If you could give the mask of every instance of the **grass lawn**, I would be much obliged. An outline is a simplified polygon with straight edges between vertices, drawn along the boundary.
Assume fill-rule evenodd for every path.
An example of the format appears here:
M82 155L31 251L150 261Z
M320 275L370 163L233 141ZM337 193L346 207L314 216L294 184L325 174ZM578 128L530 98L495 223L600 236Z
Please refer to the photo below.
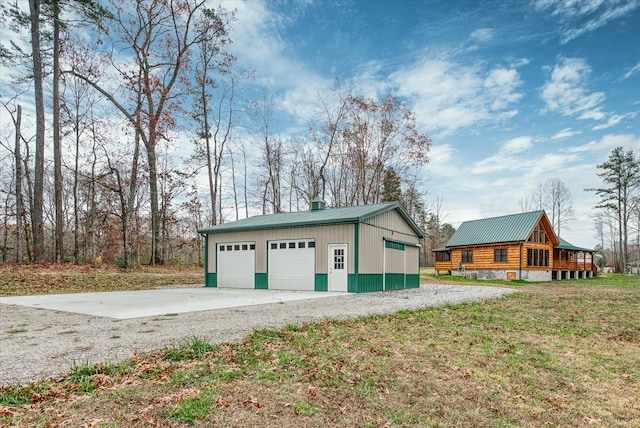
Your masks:
M521 293L478 303L453 305L347 320L288 326L279 330L258 330L239 343L212 344L197 336L185 344L168 346L153 353L139 354L129 361L93 366L89 364L71 367L66 377L25 386L11 386L0 389L0 426L44 426L130 427L165 426L316 427L490 426L495 427L559 426L640 427L640 277L608 275L592 279L517 285Z

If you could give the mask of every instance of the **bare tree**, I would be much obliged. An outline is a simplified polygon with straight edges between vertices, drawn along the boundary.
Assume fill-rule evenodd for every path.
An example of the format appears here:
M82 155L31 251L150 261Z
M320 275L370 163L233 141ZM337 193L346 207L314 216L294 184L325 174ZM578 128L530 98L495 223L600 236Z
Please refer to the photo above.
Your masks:
M116 25L114 32L119 37L110 44L112 49L121 44L126 45L133 57L134 68L129 67L129 63L119 64L115 54L110 56L111 64L124 81L125 86L135 94L142 94L142 105L134 105L132 111L127 106L127 100L119 99L96 80L96 72L84 73L77 69L71 70L75 75L87 81L116 107L138 131L146 152L149 177L149 190L151 214L151 264L162 264L161 234L157 158L157 146L160 141L166 140L169 129L175 126L175 115L179 110L185 93L189 93L189 81L186 77L192 48L206 38L207 28L195 25L197 16L205 7L204 0L191 0L185 1L166 0L153 2L136 2L135 8L123 8L117 2L113 5L116 11L114 21ZM207 20L212 27L220 24L216 21Z
M571 193L567 186L558 177L547 181L544 186L545 200L545 206L550 209L551 215L551 222L555 231L559 237L561 233L562 225L571 220L575 219L575 213Z
M229 140L233 122L236 85L242 75L236 74L232 69L236 58L222 50L224 46L230 43L227 30L233 15L219 9L217 13L210 9L204 9L203 14L197 23L197 27L202 29L203 36L197 45L198 59L195 67L197 84L196 98L193 115L199 125L198 136L195 141L196 145L196 152L194 157L199 161L204 162L207 167L212 224L217 224L219 215L217 211L217 197L219 190L221 169L226 146ZM211 25L210 21L214 21L216 25ZM217 102L213 97L218 96Z
M519 202L521 210L525 212L536 210L545 210L550 219L554 232L559 236L562 228L569 221L575 219L575 212L571 193L567 186L559 178L552 178L543 183L539 183L531 194L521 198Z
M270 212L273 213L278 213L282 212L282 181L281 174L284 163L283 142L280 137L272 135L274 104L273 95L269 93L267 88L263 86L262 99L252 104L252 113L255 129L254 127L253 136L260 150L260 165L261 171L258 183L262 197L263 214Z
M22 137L22 108L20 104L14 106L10 106L15 103L15 97L7 102L3 102L2 105L10 116L14 126L14 146L13 153L15 176L15 208L16 230L16 263L22 263L24 255L23 250L24 232L23 227L24 205L22 183L23 185L23 162L21 145Z
M380 101L357 96L348 96L347 106L339 141L340 151L334 171L340 184L333 188L341 190L342 194L334 202L334 206L379 203L384 179L384 171L391 167L404 183L410 183L415 176L412 172L415 168L419 168L427 163L431 140L425 135L418 131L413 113L395 97L389 96Z

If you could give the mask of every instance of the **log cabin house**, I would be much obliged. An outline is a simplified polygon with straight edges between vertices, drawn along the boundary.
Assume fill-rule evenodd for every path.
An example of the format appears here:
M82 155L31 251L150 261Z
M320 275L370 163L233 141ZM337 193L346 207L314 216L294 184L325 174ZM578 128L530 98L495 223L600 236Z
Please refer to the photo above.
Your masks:
M554 279L583 278L592 277L598 272L594 263L593 250L574 246L561 238L557 237L545 212L542 210L530 212L463 222L443 248L434 250L436 260L435 265L436 274L445 273L473 278L484 279L547 281Z

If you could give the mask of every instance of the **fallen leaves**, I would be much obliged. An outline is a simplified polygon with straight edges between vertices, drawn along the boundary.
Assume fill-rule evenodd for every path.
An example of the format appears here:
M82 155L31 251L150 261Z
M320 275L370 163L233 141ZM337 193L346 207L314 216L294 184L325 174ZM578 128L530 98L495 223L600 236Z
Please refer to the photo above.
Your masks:
M188 389L183 389L176 393L163 396L157 399L151 404L137 411L138 415L133 421L136 421L140 419L153 426L160 426L160 421L157 421L151 414L159 409L165 408L170 405L184 402L184 400L189 399L196 400L200 395L200 391L195 388L186 388Z
M255 410L259 410L264 406L258 402L256 398L249 396L246 400L242 402L242 406L245 407L249 406Z

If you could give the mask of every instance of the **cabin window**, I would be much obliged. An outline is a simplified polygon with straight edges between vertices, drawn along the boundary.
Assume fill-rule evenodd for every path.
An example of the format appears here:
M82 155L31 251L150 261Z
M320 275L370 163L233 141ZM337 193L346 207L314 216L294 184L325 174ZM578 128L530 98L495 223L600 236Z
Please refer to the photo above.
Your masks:
M472 263L473 261L473 251L471 250L465 250L467 251L462 251L462 262L465 263Z
M448 251L438 251L440 252L436 252L436 261L442 262L446 262L450 261L450 252Z
M527 266L549 266L549 250L545 249L533 249L529 248L527 251Z
M494 252L494 261L497 262L506 262L507 260L507 253L508 253L507 249L495 249Z
M544 228L540 224L536 226L531 234L528 239L528 242L545 243L549 243L548 238L544 231Z

